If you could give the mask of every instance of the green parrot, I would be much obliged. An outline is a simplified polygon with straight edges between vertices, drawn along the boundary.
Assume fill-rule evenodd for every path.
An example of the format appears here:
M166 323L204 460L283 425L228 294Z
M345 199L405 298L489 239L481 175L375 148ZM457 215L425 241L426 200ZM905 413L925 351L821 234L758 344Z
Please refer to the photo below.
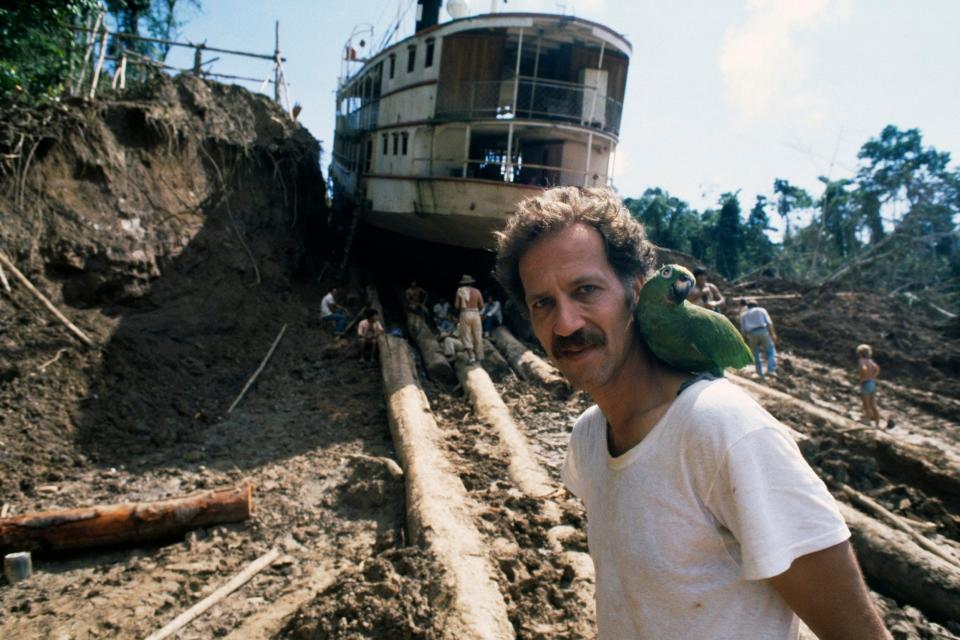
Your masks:
M708 372L722 378L724 367L743 367L753 362L753 355L740 333L725 316L690 303L686 298L695 281L692 272L680 265L664 265L642 286L636 311L639 331L654 355L677 369L693 372Z

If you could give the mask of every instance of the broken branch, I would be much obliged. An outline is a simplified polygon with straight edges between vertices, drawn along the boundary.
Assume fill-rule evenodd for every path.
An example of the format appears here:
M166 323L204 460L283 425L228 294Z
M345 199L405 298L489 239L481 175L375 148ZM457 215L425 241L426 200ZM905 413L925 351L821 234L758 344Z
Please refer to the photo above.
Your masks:
M0 264L9 268L17 280L21 282L34 296L40 300L47 309L79 339L86 345L91 348L96 348L96 343L64 316L16 267L4 253L0 252Z
M169 637L198 617L210 608L247 582L254 576L272 563L279 555L278 549L273 549L254 561L227 583L180 615L155 633L150 635L146 640L162 640Z
M272 355L287 328L287 324L285 323L278 334L268 352L261 362L257 369L247 382L238 396L228 408L227 413L231 413L244 396L249 388L259 375Z
M867 510L889 525L907 534L918 546L948 562L955 567L960 568L960 562L957 558L943 550L931 541L916 531L911 524L873 499L847 485L842 485L842 492L854 505Z
M7 293L11 293L11 288L7 279L4 271L2 266L0 266L0 282Z
M59 360L63 353L65 353L68 349L64 348L60 348L57 352L55 356L51 359L43 363L39 368L39 372L44 372L47 367L53 364Z

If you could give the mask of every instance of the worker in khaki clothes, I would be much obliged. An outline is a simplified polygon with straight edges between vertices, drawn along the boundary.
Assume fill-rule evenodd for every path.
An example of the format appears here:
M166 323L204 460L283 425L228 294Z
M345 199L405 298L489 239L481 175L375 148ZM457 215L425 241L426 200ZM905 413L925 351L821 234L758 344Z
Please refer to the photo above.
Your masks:
M464 274L459 282L460 286L456 293L454 305L459 312L459 333L464 345L470 363L476 362L478 358L483 360L483 349L481 311L484 305L482 294L477 288L469 286L476 282L470 275Z

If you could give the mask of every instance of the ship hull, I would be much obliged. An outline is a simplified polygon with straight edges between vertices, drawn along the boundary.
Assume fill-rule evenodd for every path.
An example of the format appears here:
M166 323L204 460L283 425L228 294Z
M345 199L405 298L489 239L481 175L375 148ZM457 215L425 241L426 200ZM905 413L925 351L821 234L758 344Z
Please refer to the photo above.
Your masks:
M367 200L371 209L362 212L364 221L376 227L423 240L473 249L492 249L495 245L495 232L501 229L520 201L543 192L541 187L489 181L426 177L403 178L391 176L366 178Z

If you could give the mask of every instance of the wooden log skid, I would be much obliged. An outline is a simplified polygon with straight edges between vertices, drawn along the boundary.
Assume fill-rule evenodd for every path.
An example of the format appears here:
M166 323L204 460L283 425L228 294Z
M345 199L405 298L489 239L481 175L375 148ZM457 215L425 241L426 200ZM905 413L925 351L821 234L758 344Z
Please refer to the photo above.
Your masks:
M509 377L512 377L512 370L509 364L495 347L490 340L484 338L484 355L482 365L489 375L492 380L498 383Z
M406 477L407 526L411 539L431 552L447 573L443 581L451 588L452 600L442 639L482 638L494 640L513 638L515 634L508 618L506 604L493 577L493 570L480 534L474 523L467 492L451 463L440 450L439 443L442 436L429 408L429 403L418 383L408 344L399 338L383 335L378 340L391 435Z
M567 382L554 367L535 354L513 336L506 327L502 326L491 331L491 339L520 377L527 380L535 381L552 391L555 396L563 398L569 396L571 390Z
M476 364L470 365L461 357L457 361L455 366L458 378L467 394L476 413L481 420L496 431L501 445L502 454L508 461L509 476L528 497L543 498L556 492L559 487L554 484L536 460L529 447L526 439L514 421L487 373L483 368Z
M406 317L408 330L416 343L421 354L428 374L434 380L449 383L454 382L454 374L451 366L443 354L442 350L435 336L420 316L407 312Z
M0 519L0 552L17 551L57 551L173 539L193 529L216 524L242 521L250 517L253 510L252 486L245 485L239 487L205 492L161 501L123 504L41 512Z
M918 546L913 538L905 532L897 530L867 516L843 503L837 503L852 533L851 541L862 569L873 588L902 602L910 604L941 620L960 620L960 569L942 558Z

